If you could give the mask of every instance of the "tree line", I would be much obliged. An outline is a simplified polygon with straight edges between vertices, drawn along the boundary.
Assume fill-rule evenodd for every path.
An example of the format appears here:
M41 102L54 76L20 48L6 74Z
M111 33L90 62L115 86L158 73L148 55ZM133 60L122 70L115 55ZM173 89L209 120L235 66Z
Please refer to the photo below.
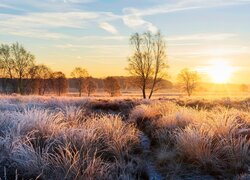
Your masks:
M70 84L73 84L74 88L77 90L80 97L85 92L89 97L99 88L95 78L90 75L86 69L77 66L71 73L70 83L69 82L64 73L60 71L53 72L49 67L43 64L35 64L35 56L28 51L19 43L15 43L10 45L6 44L0 44L0 68L1 86L2 92L8 94L12 93L27 94L36 94L43 95L47 93L55 93L60 96L61 94L66 93ZM164 38L160 32L153 34L149 32L146 32L141 34L137 33L131 35L130 44L133 51L131 56L128 59L128 65L126 69L130 74L129 80L126 85L141 89L142 98L151 98L155 92L162 88L166 88L166 80L169 76L167 59L166 44ZM187 93L190 96L197 86L199 78L199 74L188 69L183 69L178 76L178 81L181 86ZM112 96L115 96L121 94L121 85L124 86L124 82L114 77L108 77L102 80L104 90Z

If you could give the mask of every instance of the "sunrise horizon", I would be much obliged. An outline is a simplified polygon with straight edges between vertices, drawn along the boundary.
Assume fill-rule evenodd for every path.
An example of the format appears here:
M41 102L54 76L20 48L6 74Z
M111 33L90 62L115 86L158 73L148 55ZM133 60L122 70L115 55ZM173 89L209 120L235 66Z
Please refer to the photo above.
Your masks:
M193 180L250 180L250 22L250 0L0 0L0 180L33 180Z
M248 23L250 3L248 0L219 0L205 1L201 0L155 1L148 0L135 2L131 1L118 2L110 0L103 2L96 0L46 0L40 1L32 0L24 2L1 0L0 5L0 44L9 44L18 42L34 55L38 64L45 64L55 71L63 71L69 77L72 70L76 67L86 68L91 76L97 77L118 76L130 76L126 68L132 52L129 40L131 35L137 32L142 33L148 31L153 33L160 31L164 38L166 45L169 80L175 82L177 76L181 69L188 68L201 74L203 82L218 83L249 84L250 68L250 27ZM223 77L217 78L220 69L224 69ZM216 64L213 62L221 62Z

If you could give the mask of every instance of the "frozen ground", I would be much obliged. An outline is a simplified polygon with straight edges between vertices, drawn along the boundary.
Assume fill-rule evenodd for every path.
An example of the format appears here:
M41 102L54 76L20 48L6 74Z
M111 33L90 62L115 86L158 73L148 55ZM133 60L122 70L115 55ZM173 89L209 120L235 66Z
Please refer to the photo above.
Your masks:
M214 100L207 100L198 98L192 99L170 99L164 98L151 100L98 98L91 99L67 97L10 96L0 96L0 178L7 179L143 179L249 179L250 156L249 152L250 140L250 118L249 111L250 99L232 99L226 98Z

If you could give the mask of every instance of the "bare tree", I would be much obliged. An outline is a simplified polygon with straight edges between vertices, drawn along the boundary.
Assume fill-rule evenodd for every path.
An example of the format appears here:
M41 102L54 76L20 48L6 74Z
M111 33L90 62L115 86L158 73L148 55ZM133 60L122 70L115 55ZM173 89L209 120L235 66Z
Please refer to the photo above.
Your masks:
M56 93L60 96L61 96L61 94L66 92L67 91L68 83L67 85L67 80L65 74L59 71L60 72L55 72L52 74L53 86Z
M87 77L86 80L86 85L85 89L88 96L89 96L96 91L97 87L97 85L92 77Z
M77 67L72 71L71 76L76 80L77 84L77 88L79 93L80 98L82 94L82 92L83 92L85 88L84 86L85 86L84 82L85 78L89 75L88 74L87 70L79 67Z
M116 79L113 77L106 77L108 78L104 79L104 83L105 91L109 93L111 97L115 96L120 94L120 86L117 80L118 79Z
M161 84L162 81L167 75L165 71L166 68L168 68L168 66L166 62L166 47L164 39L159 31L154 37L153 44L153 53L154 67L153 65L154 71L153 80L149 96L149 100L151 98L154 92L158 90L162 87Z
M151 98L154 92L157 90L157 86L166 75L165 69L168 67L166 61L166 48L164 40L160 32L154 35L149 32L142 34L137 33L131 36L130 42L134 50L133 54L128 60L129 64L127 69L131 75L136 77L135 79L137 85L142 91L143 98L147 98L146 89L149 88L150 92L148 98Z
M14 86L13 81L12 81L15 76L14 75L14 71L15 65L12 56L11 51L11 47L8 45L1 44L0 49L0 65L1 75L3 79L4 77L4 88L7 94L7 86L10 82L11 87L12 85L12 89L14 92Z
M181 71L178 75L178 81L184 90L185 91L187 92L188 96L191 96L192 95L194 90L196 89L200 78L197 72L194 71L190 71L190 70L186 68L182 70Z
M18 79L18 92L22 94L24 93L23 90L24 86L23 81L28 75L28 73L31 67L34 66L34 62L35 58L31 53L25 50L23 46L18 43L16 43L11 45L11 51L13 56L14 68L15 73Z
M45 65L36 65L32 67L29 72L30 80L32 81L33 89L34 92L37 91L39 95L44 95L46 91L48 91L51 86L51 84L50 80L49 80L52 75L52 71Z
M244 84L241 84L240 87L240 91L243 92L248 92L249 88L248 85Z
M4 45L3 43L0 47L0 67L4 72L5 76L11 79L13 79L14 69L15 65L14 67L14 62L12 57L11 56L11 49L9 45Z

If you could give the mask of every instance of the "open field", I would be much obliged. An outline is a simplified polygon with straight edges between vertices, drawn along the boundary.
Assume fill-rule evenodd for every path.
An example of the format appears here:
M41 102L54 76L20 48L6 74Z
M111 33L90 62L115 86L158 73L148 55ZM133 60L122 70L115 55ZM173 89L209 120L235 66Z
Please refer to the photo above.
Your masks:
M250 179L250 156L249 152L250 144L250 99L232 99L228 98L207 100L198 98L192 99L170 99L164 98L151 100L129 99L93 99L62 97L16 96L0 96L0 178L5 179L109 179L218 179Z
M250 97L250 93L248 92L233 91L229 90L231 91L220 91L200 92L196 92L191 96L198 98L202 99L202 98L206 97L206 99L219 99L227 97L241 99L248 97ZM171 98L184 98L188 95L184 92L179 90L180 91L174 90L165 90L165 89L154 93L154 95L151 99L157 99L166 97ZM129 90L127 91L123 90L122 92L121 90L121 95L114 97L111 98L115 99L134 98L140 99L142 96L141 91L137 90ZM92 98L102 99L109 96L106 92L100 91L99 91L89 97L85 94L82 95L82 97L88 98ZM64 96L73 97L79 97L79 94L76 92L69 92L66 94L64 94ZM54 96L57 94L47 94L47 96Z
M0 0L0 180L250 180L250 32L250 0L66 0Z

